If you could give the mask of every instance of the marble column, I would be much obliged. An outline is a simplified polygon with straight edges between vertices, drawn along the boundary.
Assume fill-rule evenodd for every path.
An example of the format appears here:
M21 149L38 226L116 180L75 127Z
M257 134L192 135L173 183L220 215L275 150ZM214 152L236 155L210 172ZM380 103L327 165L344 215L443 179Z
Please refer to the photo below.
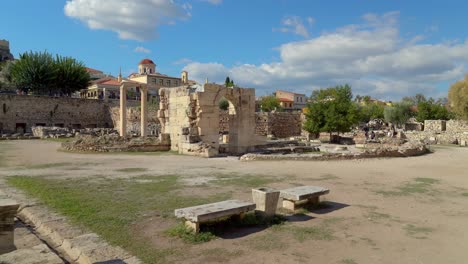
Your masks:
M140 88L141 96L141 137L143 137L147 136L147 87L142 87Z
M127 96L126 89L125 85L122 84L120 87L120 127L119 132L121 137L125 137L127 133L126 134L127 130L126 128L127 126L127 120L126 113L127 115L126 106Z

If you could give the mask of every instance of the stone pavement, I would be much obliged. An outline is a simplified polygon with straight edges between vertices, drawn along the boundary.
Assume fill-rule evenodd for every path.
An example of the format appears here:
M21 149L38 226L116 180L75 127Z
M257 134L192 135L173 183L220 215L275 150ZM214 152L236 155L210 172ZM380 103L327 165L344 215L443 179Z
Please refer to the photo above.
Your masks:
M15 219L14 238L14 243L17 250L4 254L0 255L0 263L5 264L60 264L67 263L62 259L34 234L32 229L17 219Z

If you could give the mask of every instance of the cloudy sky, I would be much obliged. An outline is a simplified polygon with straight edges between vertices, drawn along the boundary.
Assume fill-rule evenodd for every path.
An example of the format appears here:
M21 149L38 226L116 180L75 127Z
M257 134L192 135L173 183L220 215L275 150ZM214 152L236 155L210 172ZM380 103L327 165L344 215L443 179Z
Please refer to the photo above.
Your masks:
M312 90L347 83L352 85L354 94L367 95L386 100L398 100L403 96L419 93L435 97L446 96L449 85L468 73L468 40L465 20L468 3L464 1L416 1L335 0L321 1L299 0L197 0L187 1L165 0L24 0L20 1L6 0L1 3L4 11L0 17L0 39L8 39L15 57L26 51L47 51L77 58L89 66L117 76L120 66L125 75L137 70L137 63L144 58L149 58L156 62L158 72L179 77L181 70L188 70L190 78L203 83L206 78L211 82L223 82L228 75L240 86L256 88L257 95L269 94L278 89L295 91L310 95Z

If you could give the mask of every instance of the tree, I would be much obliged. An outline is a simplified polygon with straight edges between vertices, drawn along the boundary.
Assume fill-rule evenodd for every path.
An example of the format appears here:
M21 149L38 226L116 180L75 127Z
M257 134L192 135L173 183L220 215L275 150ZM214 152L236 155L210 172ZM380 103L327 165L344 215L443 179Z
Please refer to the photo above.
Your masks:
M83 64L70 57L62 57L57 55L55 59L49 52L28 52L20 55L20 59L12 66L11 73L11 79L18 88L26 92L31 92L37 94L49 95L58 94L62 95L66 94L68 95L78 90L86 88L90 80L90 77Z
M331 137L332 132L346 132L350 131L352 126L358 122L358 110L356 104L352 102L352 94L351 87L347 84L343 86L338 86L326 89L315 90L312 94L311 101L307 106L306 120L304 125L304 129L309 132L315 134L322 132L329 132Z
M231 82L230 78L228 77L230 76L226 77L225 82L225 86L228 87L229 87L229 86Z
M227 99L223 98L219 101L219 107L220 109L225 111L229 109L229 103Z
M468 120L468 73L463 80L459 81L455 83L450 87L448 95L449 104L454 113L460 118L463 119Z
M14 63L14 61L11 61L7 60L9 61L4 61L0 63L0 90L6 90L13 91L17 89L13 83L13 82L11 74L11 70Z
M428 101L424 95L420 93L419 93L414 96L408 97L410 96L403 97L401 101L412 105L418 105L419 103Z
M265 112L270 112L276 109L279 110L280 110L281 107L279 99L274 96L270 95L271 96L266 96L261 98L260 104L261 110Z
M386 122L388 122L399 125L400 126L407 122L408 119L413 116L413 114L410 107L413 105L407 101L401 101L403 102L396 103L392 106L389 106L385 107L384 112L384 117Z
M20 59L13 65L11 72L12 80L20 90L26 91L30 90L39 94L49 94L53 85L56 70L54 67L54 63L52 55L46 52L37 52L39 53L28 52L20 55Z
M370 105L366 105L360 106L362 105L357 105L357 107L359 111L359 121L367 123L368 122L373 119L383 119L384 117L384 106L379 104L368 104Z
M418 112L416 116L417 120L420 122L424 122L424 120L448 120L452 118L453 114L447 110L447 108L443 105L434 102L434 101L431 97L429 100L424 102L420 102L418 105Z
M54 62L54 66L56 70L54 78L54 90L58 91L59 93L69 95L76 91L87 88L90 80L90 77L83 63L79 62L72 58L59 56L57 55Z

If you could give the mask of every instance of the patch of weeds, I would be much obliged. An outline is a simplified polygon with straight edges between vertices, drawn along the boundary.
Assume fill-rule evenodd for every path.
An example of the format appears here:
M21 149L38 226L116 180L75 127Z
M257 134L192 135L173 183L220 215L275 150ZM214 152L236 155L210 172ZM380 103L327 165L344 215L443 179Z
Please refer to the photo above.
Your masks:
M324 173L326 174L321 174L319 177L315 178L310 178L310 180L316 181L331 180L340 179L340 177L336 176L336 175L328 173Z
M40 164L36 164L25 166L24 167L24 168L29 169L44 169L60 167L69 166L74 164L66 162L62 162L60 163L50 163Z
M271 252L274 251L287 248L288 244L280 243L282 237L279 233L275 233L269 232L268 233L257 236L249 240L247 240L247 244L249 248L252 248L256 250Z
M468 192L464 192L466 193L462 193L462 196L468 197Z
M241 256L244 252L243 250L230 251L224 248L210 248L212 249L208 249L202 250L200 255L203 256L203 263L209 262L214 263L218 263L227 262L231 260L235 257Z
M181 223L167 230L165 233L171 236L180 238L184 241L188 243L198 244L201 243L207 242L217 238L212 232L208 231L201 232L197 233L194 233L194 230L188 227L183 223Z
M327 218L323 219L322 224L327 226L328 225L332 225L343 221L346 219L343 217L329 217L331 218Z
M135 167L133 168L124 168L115 170L116 172L131 173L143 172L147 171L147 168L139 168Z
M407 235L418 239L426 239L428 234L434 231L434 229L429 227L423 227L415 226L411 224L409 224L405 226L404 229L405 230Z
M340 263L345 264L358 264L355 260L348 258L346 259L344 259L340 261Z
M372 221L375 221L383 219L389 219L392 217L389 214L381 213L373 211L371 211L366 215L366 219L367 218Z
M255 175L247 174L241 175L232 173L234 174L227 174L215 175L216 179L211 182L219 185L227 186L225 185L231 186L248 187L252 188L264 186L274 182L278 182L280 179L265 175Z
M287 220L284 216L280 215L275 215L271 217L264 217L260 215L255 214L254 212L250 212L250 213L245 214L244 218L240 220L237 224L241 226L271 226L280 225L284 224Z
M300 242L303 242L307 240L332 240L336 237L333 236L333 231L327 227L325 226L320 226L316 227L291 227L292 235L293 233L294 238Z
M396 190L392 191L377 191L378 194L381 194L385 196L407 196L417 194L427 194L432 195L437 192L433 187L432 189L432 185L439 182L439 180L430 178L416 178L415 177L414 182L408 182L400 186L396 187Z
M430 178L419 177L414 179L416 180L414 181L427 184L431 185L429 184L439 183L440 181L441 180Z

